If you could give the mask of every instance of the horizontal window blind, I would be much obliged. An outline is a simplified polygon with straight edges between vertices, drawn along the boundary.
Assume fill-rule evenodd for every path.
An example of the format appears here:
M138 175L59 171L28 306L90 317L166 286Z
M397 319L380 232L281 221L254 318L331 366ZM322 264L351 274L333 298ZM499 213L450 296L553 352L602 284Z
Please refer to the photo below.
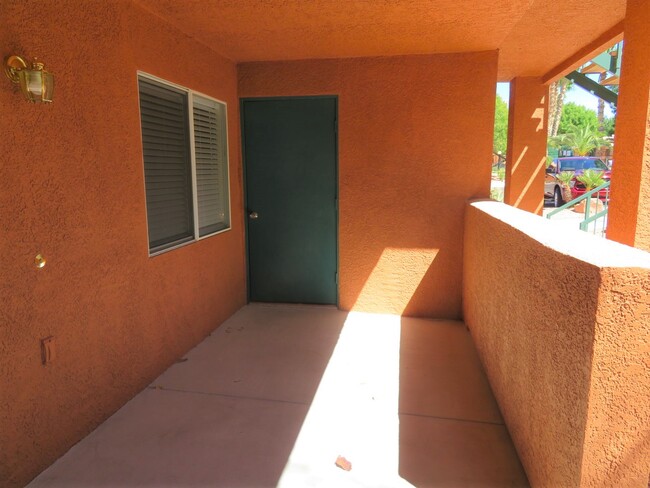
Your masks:
M225 104L183 88L143 74L138 74L141 119L149 248L150 254L156 254L165 250L230 228L230 201L228 180L227 115Z
M225 106L215 101L195 95L193 99L194 149L197 191L199 235L204 236L229 227L228 168L226 138L226 119Z
M146 79L139 78L139 87L146 197L150 251L155 252L193 239L193 220L191 174L191 160L189 144L188 103L186 93Z

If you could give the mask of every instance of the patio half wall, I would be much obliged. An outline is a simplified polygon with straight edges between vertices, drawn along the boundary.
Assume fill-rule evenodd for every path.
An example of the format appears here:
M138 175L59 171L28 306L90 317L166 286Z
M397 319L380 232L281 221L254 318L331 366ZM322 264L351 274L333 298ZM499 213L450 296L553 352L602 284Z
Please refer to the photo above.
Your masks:
M558 233L551 223L542 218L494 201L474 201L466 208L464 256L464 314L493 390L532 486L593 486L646 487L650 470L650 363L650 254L577 231Z

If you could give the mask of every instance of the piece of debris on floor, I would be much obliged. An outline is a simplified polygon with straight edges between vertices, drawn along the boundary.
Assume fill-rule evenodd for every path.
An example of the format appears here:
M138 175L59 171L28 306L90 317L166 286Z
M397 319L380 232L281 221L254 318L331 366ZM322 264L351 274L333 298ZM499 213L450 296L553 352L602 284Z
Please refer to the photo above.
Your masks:
M349 461L344 457L339 455L336 460L335 462L336 466L346 471L350 471L352 469L352 465L350 461Z

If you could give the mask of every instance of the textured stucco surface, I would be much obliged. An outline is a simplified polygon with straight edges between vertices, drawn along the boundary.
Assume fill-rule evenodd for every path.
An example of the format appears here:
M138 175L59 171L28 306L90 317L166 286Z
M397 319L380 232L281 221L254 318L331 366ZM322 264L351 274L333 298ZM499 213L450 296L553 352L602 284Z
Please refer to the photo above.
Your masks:
M55 101L49 106L29 105L6 79L0 85L1 129L4 141L0 169L0 297L0 487L20 486L57 458L246 302L239 157L239 131L236 66L144 11L126 2L98 0L44 2L4 0L0 5L2 55L19 54L39 57L56 76ZM232 219L232 230L150 259L148 251L136 70L142 70L228 102ZM57 359L47 366L41 366L40 339L55 336ZM35 255L40 252L48 259L46 267L39 270L32 265Z
M489 163L492 143L497 55L493 52L467 54L328 60L243 64L239 66L239 97L339 95L339 302L342 309L434 317L457 318L460 314L463 227L462 222L465 199L489 196Z
M596 339L594 350L591 387L586 432L586 445L600 448L586 451L582 465L582 481L585 486L630 486L646 488L650 473L650 270L634 268L603 268L601 272L598 309L595 326Z
M511 163L506 166L504 202L530 212L541 214L544 201L544 174L547 149L548 86L543 84L539 78L526 77L513 79L510 83L510 89L507 161Z
M566 0L560 1L504 0L398 0L347 0L343 9L338 0L209 0L135 0L231 59L240 62L407 55L452 52L500 51L499 80L507 81L516 76L541 76L624 19L625 0ZM444 80L444 72L440 72L440 79Z
M629 0L625 25L625 52L622 63L619 101L616 120L616 142L614 152L614 164L612 175L610 213L607 234L608 238L650 251L650 59L648 55L650 48L650 31L647 26L650 21L650 3L645 0Z
M470 329L499 405L532 486L613 486L646 487L650 464L649 426L650 422L650 319L649 314L650 254L579 232L557 235L550 222L496 202L480 202L468 205L465 219L464 305L465 321ZM595 257L582 260L591 251Z

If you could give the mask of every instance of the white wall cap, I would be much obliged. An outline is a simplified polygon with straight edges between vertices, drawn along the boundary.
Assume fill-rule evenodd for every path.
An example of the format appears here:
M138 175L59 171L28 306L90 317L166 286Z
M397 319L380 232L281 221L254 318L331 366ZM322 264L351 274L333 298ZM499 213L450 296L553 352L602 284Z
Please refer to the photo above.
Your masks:
M468 203L473 207L515 228L544 245L556 251L602 268L612 267L645 268L650 269L650 253L587 233L578 229L572 230L560 229L548 219L493 200L473 200Z

